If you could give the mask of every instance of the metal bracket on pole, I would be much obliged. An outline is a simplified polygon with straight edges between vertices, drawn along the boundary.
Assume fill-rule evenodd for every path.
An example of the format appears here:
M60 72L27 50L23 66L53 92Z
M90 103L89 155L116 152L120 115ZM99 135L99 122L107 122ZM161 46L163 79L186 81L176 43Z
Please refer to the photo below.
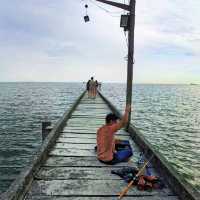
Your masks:
M107 4L120 8L125 10L130 11L131 9L129 5L124 4L110 1L104 0L95 0L106 4Z

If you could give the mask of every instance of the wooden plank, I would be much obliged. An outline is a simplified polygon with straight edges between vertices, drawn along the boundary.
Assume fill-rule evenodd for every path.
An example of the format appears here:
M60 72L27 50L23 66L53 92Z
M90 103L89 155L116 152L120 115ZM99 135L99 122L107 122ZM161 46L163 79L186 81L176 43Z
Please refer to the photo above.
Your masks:
M68 122L80 123L78 122L83 121L94 123L98 123L102 122L100 123L105 122L105 120L101 118L102 119L97 119L95 114L94 116L93 114L94 118L89 118L91 119L85 118L78 118L80 117L75 118L71 118Z
M96 132L95 131L91 132L89 132L86 130L81 130L75 131L77 130L70 130L72 131L68 130L66 132L66 130L60 133L63 134L61 133L66 134L64 133L69 134L67 133L76 134L80 134L85 135L83 134L92 135L96 135ZM118 134L120 136L129 136L129 134L127 133L123 133L118 131L115 135L116 135L117 138Z
M74 133L72 132L79 133L93 134L97 134L96 133L98 129L96 128L87 128L89 127L85 128L73 127L66 127L60 132L69 132Z
M69 137L70 138L64 137L58 137L60 138L56 141L58 142L69 143L80 144L78 143L87 144L96 144L96 137L92 138L83 138L73 137L75 138ZM127 139L128 141L129 137L130 136L125 136L117 135L119 136L115 136L115 138L122 139ZM137 148L135 144L131 141L129 142L133 145L134 145L135 148Z
M79 126L75 127L65 126L65 127L62 132L77 131L81 133L96 133L98 129L99 128L89 127L77 127ZM129 133L124 131L125 130L120 130L115 134L129 135Z
M81 112L82 114L83 112L89 114L98 114L96 115L101 114L105 114L106 117L106 113L107 114L111 112L109 110L101 109L89 110L89 111L86 109L75 109L77 110L73 113L76 114Z
M63 196L59 197L50 195L51 196L33 195L35 196L28 195L25 200L117 200L117 198L115 195L114 197L104 196L99 197L99 196L94 197L90 196L84 197L85 196L66 197L68 196L62 197ZM178 200L177 196L159 196L161 197L155 196L146 196L142 197L132 196L127 196L122 199L127 200Z
M96 108L91 111L90 109L89 113L102 113L100 112L104 113L109 112L108 108L107 110L104 108ZM89 109L90 108L77 108L76 111L87 112Z
M67 143L57 143L55 146L55 148L64 149L70 149L75 148L73 149L78 149L82 150L80 149L94 150L94 147L97 145L93 144L81 144Z
M80 122L80 120L83 121L90 121L91 123L94 122L92 123L99 122L105 122L105 115L103 119L103 115L99 120L98 117L98 116L102 116L100 115L96 115L90 114L92 115L87 114L87 115L84 116L95 116L92 118L87 119L89 118L84 118L80 117L82 118L78 117L74 118L74 117L69 120L69 121L76 122Z
M86 102L81 102L81 105L88 106L92 105L93 107L94 105L97 106L95 105L100 106L105 106L106 104L102 101L103 102L98 102L92 103L88 102L84 101Z
M61 132L60 138L78 138L82 139L83 138L92 139L96 139L97 135L96 137L96 134L80 134L76 133L78 134L71 133L67 133L63 132L62 134ZM126 140L130 140L131 138L130 136L122 135L120 135L116 136L118 135L114 136L119 139Z
M39 171L35 177L38 179L47 180L60 180L75 179L79 179L102 180L108 180L106 179L113 180L122 180L119 176L112 174L111 173L112 168L108 167L100 168L89 167L91 168L83 167L42 167Z
M65 133L80 134L93 134L91 135L96 134L97 130L96 129L90 130L92 129L88 130L90 129L77 129L70 127L69 129L65 129L60 133Z
M83 107L83 109L87 108L92 109L99 109L99 108L107 110L109 109L107 105L105 104L78 104L80 105L76 108L78 109L82 109Z
M77 149L73 148L73 149L54 148L49 154L51 156L56 156L63 157L63 159L65 159L64 157L83 157L81 158L90 157L94 157L97 161L97 156L95 151L93 150L95 149L89 150L91 149ZM138 156L137 152L134 152L134 156L131 157L129 161L130 162L136 163L138 160L139 154Z
M70 143L68 142L72 143L76 143L89 144L96 144L96 139L94 138L67 138L61 137L63 138L59 137L60 138L56 141L59 142L66 142Z
M94 104L98 103L105 104L105 102L98 96L94 101L90 99L86 98L84 98L81 100L81 104L85 104L83 103L90 104Z
M77 111L82 111L83 113L83 110L86 114L86 112L89 113L96 113L101 112L106 113L111 111L107 108L99 107L100 108L95 107L97 108L93 107L80 107L75 110Z
M78 118L78 120L76 117L76 120L69 120L67 124L67 125L71 126L69 125L83 126L84 128L84 124L86 126L92 126L99 127L105 124L105 121L104 120L100 120L98 121L93 118L94 119L82 119Z
M89 195L96 196L117 196L117 193L121 191L127 185L124 181L114 180L89 180L83 179L81 180L59 180L43 181L45 180L34 181L31 187L30 194L48 195L65 196L80 196L84 195L91 196ZM167 188L165 188L161 190L152 190L151 192L147 191L140 191L136 189L138 188L132 187L129 191L127 195L142 196L164 196L173 195L173 193Z
M88 119L93 118L94 120L94 118L98 120L104 120L105 122L105 115L73 115L72 114L71 119L77 118L82 119Z
M117 175L111 174L111 170L116 169L116 167L106 165L105 167L42 167L39 171L35 176L36 179L48 180L58 180L77 179L81 179L100 180L124 180ZM149 169L151 170L152 175L158 176L154 168ZM132 165L135 167L136 167L136 165Z
M88 112L83 112L75 110L72 115L73 116L85 116L89 115L90 117L90 115L97 116L98 118L98 116L102 118L104 117L105 119L105 114L108 112L110 111L107 111L102 112L96 111L95 113L94 109L92 112L91 110Z
M54 149L60 148L63 149L81 149L79 150L83 149L94 150L94 148L96 145L96 143L95 142L91 143L82 143L82 141L75 143L66 140L64 143L64 141L60 142L57 142ZM134 157L137 157L139 159L140 152L136 145L130 141L130 142L133 152Z
M72 146L77 146L81 144L86 145L88 144L92 146L96 146L96 137L92 138L93 137L89 138L72 138L60 137L59 140L58 140L56 145L62 144L65 145L66 143L66 148L68 144L72 144ZM137 146L130 140L129 141L134 153L136 152L140 153L140 152ZM114 138L121 139L127 139L127 141L129 136L120 136L122 135L118 136L118 135ZM85 140L82 140L83 139Z
M77 110L72 114L77 115L83 115L88 114L86 115L98 116L96 117L100 116L105 119L106 115L109 113L110 113L108 109L107 111L102 109L94 110L86 111L88 110L81 109L83 110Z
M66 126L63 130L63 132L72 130L81 131L85 131L92 132L90 131L95 132L97 131L97 128L91 127L78 127Z
M97 130L99 128L103 125L104 125L104 123L94 124L88 123L90 122L86 123L88 122L84 123L83 122L77 123L70 123L70 121L67 125L67 126L72 127L77 127L75 128L79 127L80 129L83 128L83 129L87 128L91 128L92 130L92 128Z
M54 156L50 156L44 164L44 166L55 167L70 167L74 166L87 167L106 167L110 165L106 165L97 160L97 158L95 157L72 157ZM135 165L133 161L129 161L131 162L125 162L116 164L109 167L118 167L133 166Z
M92 113L96 114L95 113L97 114L102 113L100 114L105 114L106 112L110 112L110 110L108 109L103 109L99 108L101 109L77 109L73 112L76 113L74 112L79 112L84 113L81 111L83 110L86 112L83 112L88 114L89 112L89 114Z
M97 96L97 98L95 99L91 99L90 97L90 99L85 96L81 101L81 103L85 103L83 102L91 104L95 104L101 102L99 103L104 103L105 105L105 102L99 97L101 96Z
M92 119L86 119L74 118L73 120L69 120L67 124L68 125L84 126L85 125L90 126L94 126L98 127L103 125L106 123L104 122L106 121L102 120L97 121L97 120L93 118L94 119L90 118Z
M83 133L70 133L65 132L61 133L60 137L63 138L61 137L68 138L81 138L79 139L85 138L96 139L96 133L91 134Z
M56 143L55 148L56 150L56 148L63 149L73 149L71 148L77 149L81 149L79 150L84 149L93 150L96 145L97 144L85 144L77 143L79 144L75 143L70 143L64 142L66 143L60 142L58 143ZM135 147L132 147L134 156L137 156L139 158L140 151Z
M94 150L82 149L62 149L54 148L49 154L49 155L54 156L76 156L81 157L79 156L86 157L91 156L96 157L96 154Z
M79 104L79 107L77 108L86 108L99 109L97 108L109 109L107 105L105 104Z

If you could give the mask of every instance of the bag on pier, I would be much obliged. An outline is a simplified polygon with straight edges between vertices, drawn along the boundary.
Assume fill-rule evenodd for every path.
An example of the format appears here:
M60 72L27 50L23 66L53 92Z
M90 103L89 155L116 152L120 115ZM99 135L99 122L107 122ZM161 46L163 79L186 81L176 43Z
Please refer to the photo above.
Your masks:
M118 175L128 183L129 182L133 179L138 172L139 170L137 168L133 167L126 167L116 170L111 170L111 173L114 174Z
M129 183L130 181L134 180L134 185L136 185L139 190L147 190L158 189L162 189L164 187L164 183L159 177L155 176L142 175L138 177L135 180L135 177L139 170L137 168L133 167L124 167L124 168L116 170L111 170L111 173L114 174L118 175L124 180Z

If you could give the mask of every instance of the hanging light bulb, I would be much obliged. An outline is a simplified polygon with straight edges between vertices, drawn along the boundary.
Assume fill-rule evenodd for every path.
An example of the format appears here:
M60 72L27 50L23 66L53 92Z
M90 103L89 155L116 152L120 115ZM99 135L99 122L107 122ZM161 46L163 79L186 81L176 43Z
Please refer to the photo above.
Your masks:
M87 11L88 5L87 4L85 5L86 11L86 15L84 16L84 20L85 22L89 22L90 20L88 14L87 16Z

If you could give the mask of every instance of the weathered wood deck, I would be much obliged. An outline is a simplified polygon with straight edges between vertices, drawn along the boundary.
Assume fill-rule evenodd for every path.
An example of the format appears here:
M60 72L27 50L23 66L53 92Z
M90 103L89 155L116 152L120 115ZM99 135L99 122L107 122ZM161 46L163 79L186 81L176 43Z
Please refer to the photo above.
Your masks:
M63 200L65 199L70 200L89 199L87 200L113 199L117 199L117 193L121 191L127 184L117 176L111 174L111 169L117 167L130 165L131 166L135 166L139 156L139 151L137 147L133 142L128 133L123 130L119 131L116 137L123 139L130 139L134 151L134 155L129 163L124 163L113 166L108 166L101 163L97 160L94 148L96 144L96 131L104 122L104 118L107 113L111 112L109 108L99 96L95 99L88 99L86 94L78 106L73 113L62 131L53 148L49 153L46 161L34 175L34 179L25 198L27 200L49 199L54 200L54 199ZM130 189L127 196L123 199L152 200L176 200L178 199L168 187L161 190L154 190L151 192L139 191L135 188Z
M161 190L154 190L150 192L144 191L140 191L133 187L129 190L127 195L123 199L148 200L179 200L178 196L173 193L174 190L179 196L181 200L199 200L199 193L176 174L164 158L157 152L154 149L135 127L130 125L128 129L129 133L123 130L117 132L116 137L130 140L134 153L129 163L121 163L113 166L109 166L101 163L97 160L94 148L96 144L96 131L104 122L105 115L111 111L120 116L122 116L111 103L103 96L99 93L96 99L88 99L84 92L58 122L46 138L30 166L27 166L9 188L7 191L0 196L0 200L74 200L101 200L105 199L110 200L117 199L117 193L121 191L127 184L117 176L111 174L111 170L124 166L135 166L141 150L145 153L147 157L154 155L151 164L151 173L165 178L166 182L166 187Z

